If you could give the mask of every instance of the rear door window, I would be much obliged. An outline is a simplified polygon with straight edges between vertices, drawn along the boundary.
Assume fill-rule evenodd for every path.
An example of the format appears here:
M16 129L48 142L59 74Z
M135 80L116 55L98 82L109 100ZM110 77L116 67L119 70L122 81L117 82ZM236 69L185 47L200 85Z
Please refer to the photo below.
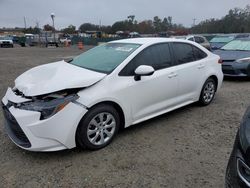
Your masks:
M173 50L176 61L176 64L182 64L191 62L196 60L193 50L193 49L192 45L184 43L173 43Z
M185 43L173 43L173 50L176 62L177 65L191 62L203 59L207 57L207 54L203 51L197 47L193 45Z
M200 60L207 57L207 54L198 48L194 46L193 47L194 55L196 60Z

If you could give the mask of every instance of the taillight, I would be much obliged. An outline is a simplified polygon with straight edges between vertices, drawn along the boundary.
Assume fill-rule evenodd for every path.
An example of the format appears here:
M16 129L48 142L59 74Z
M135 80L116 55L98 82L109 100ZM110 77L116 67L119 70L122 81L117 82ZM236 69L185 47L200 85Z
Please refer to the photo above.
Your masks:
M223 62L222 59L219 59L218 62L220 64L224 63Z

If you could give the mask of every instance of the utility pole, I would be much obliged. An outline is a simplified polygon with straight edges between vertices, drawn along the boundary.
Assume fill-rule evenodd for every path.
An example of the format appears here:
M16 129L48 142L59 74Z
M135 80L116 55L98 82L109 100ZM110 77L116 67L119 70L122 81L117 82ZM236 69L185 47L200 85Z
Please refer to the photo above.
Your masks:
M24 22L25 30L27 28L26 21L25 15L24 17Z
M99 20L99 31L101 28L101 20Z
M38 35L39 39L38 44L39 42L39 46L41 46L40 31L39 24L39 21L36 21L36 26L38 30Z
M51 13L51 16L53 24L54 32L53 33L54 43L56 43L55 34L55 29L54 22L55 14L53 13Z
M196 20L198 19L194 18L193 21L193 26L197 25L196 24Z

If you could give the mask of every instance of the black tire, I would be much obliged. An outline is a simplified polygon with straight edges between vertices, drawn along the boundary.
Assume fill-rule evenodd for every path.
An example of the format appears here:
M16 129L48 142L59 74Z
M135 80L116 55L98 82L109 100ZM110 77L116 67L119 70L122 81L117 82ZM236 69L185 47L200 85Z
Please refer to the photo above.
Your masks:
M202 106L206 106L210 104L213 100L216 93L217 84L215 80L212 78L208 78L204 84L202 88L199 100L199 104ZM209 100L206 100L205 95L206 95L206 91L208 84L212 84L214 87L214 91L212 96L209 96Z
M229 161L227 165L225 179L225 188L239 188L244 187L239 184L238 179L239 179L237 171L237 150L240 146L239 147L240 143L239 136L239 132L238 130L234 144L233 150L230 156Z
M103 148L111 143L113 139L116 135L119 129L120 123L120 119L119 114L113 106L104 104L100 104L90 109L88 113L83 117L78 126L76 134L76 142L77 146L83 149L96 150ZM97 115L101 114L102 113L107 113L112 115L116 123L113 135L109 139L108 141L103 144L97 145L91 143L88 137L87 131L88 131L90 125L90 121L94 119ZM98 133L94 133L95 135L100 134ZM101 133L104 134L106 133Z

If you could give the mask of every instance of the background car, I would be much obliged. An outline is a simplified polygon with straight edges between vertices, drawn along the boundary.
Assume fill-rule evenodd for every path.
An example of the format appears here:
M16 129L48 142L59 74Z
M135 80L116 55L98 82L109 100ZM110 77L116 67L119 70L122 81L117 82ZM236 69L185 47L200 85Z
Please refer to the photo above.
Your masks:
M213 51L213 52L221 57L223 63L222 65L222 69L225 76L236 77L249 77L250 75L250 38L239 38L230 42L224 46L220 49Z
M211 50L215 50L219 49L228 43L235 39L235 35L218 35L214 37L210 40L211 48Z
M241 123L240 128L235 139L235 141L231 155L227 166L225 183L226 181L226 188L239 188L250 187L250 107L249 107L246 112Z
M72 41L71 40L72 37L71 36L67 34L63 34L63 35L59 37L59 42L62 43L66 43L71 44Z
M212 50L216 50L219 49L228 43L236 39L241 39L250 37L250 35L246 33L242 33L244 34L223 34L217 35L210 40L211 48Z
M208 40L204 37L200 35L189 35L185 36L173 36L173 38L179 39L183 39L193 41L201 45L206 48L206 49L211 50L211 46Z
M24 149L34 151L52 151L72 148L77 146L94 150L107 146L113 139L120 128L125 128L197 101L201 105L205 106L210 104L222 83L223 77L219 56L215 55L196 43L190 41L164 38L138 38L136 39L118 40L98 46L78 56L68 63L63 61L53 63L36 67L22 74L16 79L14 88L9 88L2 100L7 132L12 141Z
M13 48L14 47L13 42L11 39L12 38L6 37L1 37L0 35L0 47L2 48L6 47L4 48Z

